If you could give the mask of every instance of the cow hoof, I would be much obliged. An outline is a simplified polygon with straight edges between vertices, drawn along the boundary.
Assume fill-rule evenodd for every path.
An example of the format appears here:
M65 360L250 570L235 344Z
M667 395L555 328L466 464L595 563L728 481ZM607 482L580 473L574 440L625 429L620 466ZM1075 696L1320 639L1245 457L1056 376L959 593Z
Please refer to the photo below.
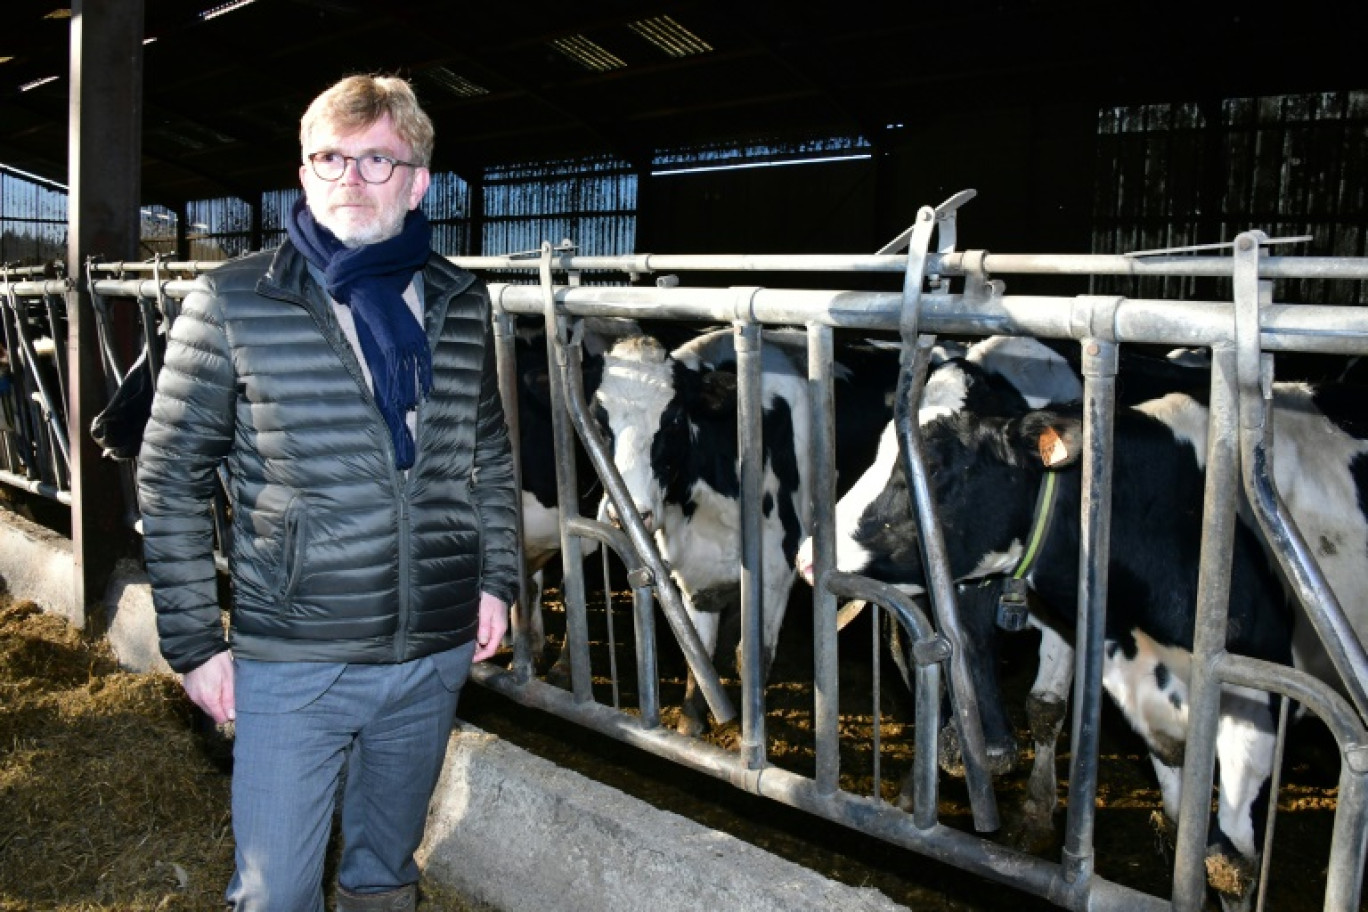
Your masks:
M1025 853L1036 855L1047 855L1059 847L1059 835L1054 825L1051 813L1043 813L1030 802L1024 802L1017 810L1006 815L1001 837L1006 844Z
M676 726L677 733L688 737L700 737L704 732L705 727L702 720L691 716L682 712Z
M1177 829L1176 822L1170 819L1161 810L1155 810L1150 813L1149 822L1159 842L1159 849L1167 855L1172 853L1176 845L1176 839Z
M1208 851L1205 861L1208 883L1218 895L1224 912L1245 912L1250 906L1257 875L1256 865L1249 859L1230 854L1213 845Z
M942 771L951 776L963 778L965 774L963 755L958 729L954 724L950 723L942 727L939 739L938 762ZM990 742L987 746L987 760L988 773L993 776L1000 776L1011 772L1017 765L1018 748L1014 740L1010 739L1005 742L996 744Z

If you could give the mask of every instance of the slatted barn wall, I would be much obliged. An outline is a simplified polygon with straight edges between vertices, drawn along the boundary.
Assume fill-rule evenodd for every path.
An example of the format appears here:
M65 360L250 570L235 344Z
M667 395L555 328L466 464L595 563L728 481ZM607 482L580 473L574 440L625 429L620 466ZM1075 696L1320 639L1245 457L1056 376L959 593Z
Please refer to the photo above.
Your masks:
M1092 250L1098 253L1117 253L1231 241L1240 231L1257 227L1273 237L1311 235L1313 240L1287 249L1289 253L1330 256L1362 256L1368 253L1368 187L1364 169L1368 158L1368 91L1230 99L1210 105L1160 104L1105 110L1099 119ZM1094 281L1093 291L1141 296L1229 297L1229 289L1212 280L1168 278L1143 280L1101 279ZM1363 304L1368 295L1363 283L1331 283L1335 288L1321 288L1309 281L1277 283L1274 299L1310 303Z

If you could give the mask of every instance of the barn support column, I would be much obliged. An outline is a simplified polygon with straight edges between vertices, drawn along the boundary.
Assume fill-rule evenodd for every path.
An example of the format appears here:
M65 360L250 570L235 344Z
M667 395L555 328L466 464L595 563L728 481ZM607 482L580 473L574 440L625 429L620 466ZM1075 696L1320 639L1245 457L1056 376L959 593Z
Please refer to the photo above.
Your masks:
M107 400L96 329L84 268L87 257L134 260L138 258L141 148L143 0L74 0L70 29L68 272L76 281L76 289L67 294L69 387L68 432L71 443L72 540L74 561L74 604L85 616L76 623L103 625L103 617L91 617L91 610L102 604L105 587L117 558L132 549L132 534L119 523L124 513L117 464L104 459L86 429Z

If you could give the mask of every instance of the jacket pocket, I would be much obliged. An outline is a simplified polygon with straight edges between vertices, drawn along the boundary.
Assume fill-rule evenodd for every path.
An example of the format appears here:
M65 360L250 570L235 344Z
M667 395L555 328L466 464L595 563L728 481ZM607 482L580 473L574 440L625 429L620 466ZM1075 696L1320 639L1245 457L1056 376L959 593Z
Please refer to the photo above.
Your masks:
M308 515L307 504L303 497L297 496L290 501L283 518L282 549L278 587L281 593L282 598L287 600L293 596L303 575L308 538Z

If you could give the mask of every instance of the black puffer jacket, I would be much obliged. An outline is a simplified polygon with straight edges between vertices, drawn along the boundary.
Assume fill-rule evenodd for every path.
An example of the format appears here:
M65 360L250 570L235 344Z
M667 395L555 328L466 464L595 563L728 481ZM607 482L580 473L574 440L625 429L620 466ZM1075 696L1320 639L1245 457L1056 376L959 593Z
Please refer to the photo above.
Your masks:
M450 648L473 640L481 590L511 603L517 588L514 475L496 376L487 290L472 275L433 255L424 270L425 328L433 348L434 390L417 411L417 458L407 474L395 468L391 439L354 352L302 256L287 242L276 252L247 256L206 274L174 323L137 469L145 549L163 655L174 670L189 671L228 646L223 639L208 506L217 466L226 459L233 515L231 645L239 656L272 661L400 662Z

